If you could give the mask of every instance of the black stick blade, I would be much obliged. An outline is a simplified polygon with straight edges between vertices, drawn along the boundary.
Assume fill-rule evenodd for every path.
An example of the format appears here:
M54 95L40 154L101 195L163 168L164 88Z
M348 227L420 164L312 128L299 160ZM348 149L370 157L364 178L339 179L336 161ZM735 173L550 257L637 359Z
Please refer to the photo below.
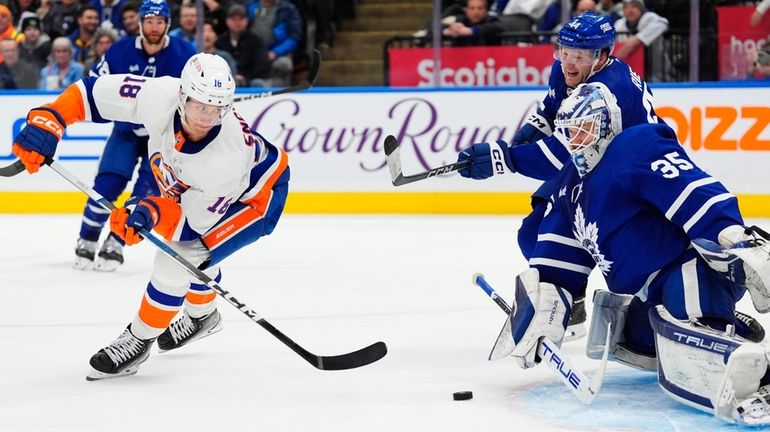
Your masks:
M314 49L312 55L311 64L309 73L307 81L310 83L310 86L314 85L319 73L320 67L322 60L320 51L318 49Z
M16 175L20 173L25 170L23 162L19 159L14 162L13 164L0 168L0 176L5 177L11 177Z
M386 156L388 156L398 149L399 145L398 141L396 139L393 135L389 135L385 138L384 145L384 149Z
M377 342L371 345L353 352L345 354L333 356L318 356L318 361L317 368L323 370L345 370L357 368L368 365L377 361L384 357L387 353L387 345L383 342Z

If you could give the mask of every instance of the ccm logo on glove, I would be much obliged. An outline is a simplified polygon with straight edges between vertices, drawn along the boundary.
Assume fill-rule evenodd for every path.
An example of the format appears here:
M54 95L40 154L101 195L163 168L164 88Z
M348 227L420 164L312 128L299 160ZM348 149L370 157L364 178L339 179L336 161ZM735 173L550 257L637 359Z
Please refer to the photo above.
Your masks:
M491 150L492 160L496 175L503 174L505 173L505 164L503 156L501 150L498 148L494 148Z
M64 130L58 122L50 117L50 113L48 116L44 115L35 115L30 119L30 123L40 127L54 134L59 138L62 138Z

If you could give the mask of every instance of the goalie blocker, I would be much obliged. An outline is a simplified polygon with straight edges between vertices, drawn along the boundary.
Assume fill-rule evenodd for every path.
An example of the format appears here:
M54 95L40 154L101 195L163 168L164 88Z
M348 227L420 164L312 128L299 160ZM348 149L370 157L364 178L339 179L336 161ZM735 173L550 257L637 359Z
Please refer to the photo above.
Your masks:
M658 362L658 381L664 392L672 398L697 409L708 412L728 422L755 426L770 424L770 385L760 382L768 368L768 351L764 345L748 341L733 334L733 330L729 325L725 332L704 326L696 321L678 321L662 305L650 309L649 316L654 332Z

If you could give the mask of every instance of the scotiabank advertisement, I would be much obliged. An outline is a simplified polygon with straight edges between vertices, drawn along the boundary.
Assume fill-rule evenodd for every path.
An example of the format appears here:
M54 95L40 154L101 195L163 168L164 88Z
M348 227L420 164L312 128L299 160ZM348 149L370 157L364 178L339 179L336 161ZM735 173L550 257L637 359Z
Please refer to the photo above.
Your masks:
M717 8L718 20L718 38L719 74L720 80L741 80L749 78L747 69L750 61L748 53L762 47L770 32L770 13L766 13L757 25L751 25L750 18L756 6L722 6Z
M441 66L439 77L441 87L468 87L534 85L547 85L553 61L553 48L548 44L523 47L508 46L441 48ZM389 85L397 87L435 87L435 65L432 48L400 48L389 50ZM641 49L634 52L626 62L644 78L644 53Z

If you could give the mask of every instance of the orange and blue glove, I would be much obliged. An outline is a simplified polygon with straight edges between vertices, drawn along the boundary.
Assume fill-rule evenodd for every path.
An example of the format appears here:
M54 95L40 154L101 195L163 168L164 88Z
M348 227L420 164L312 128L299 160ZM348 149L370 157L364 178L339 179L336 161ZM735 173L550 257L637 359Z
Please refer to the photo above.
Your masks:
M47 106L31 109L27 117L27 124L14 139L13 152L24 164L27 171L32 174L37 172L47 157L54 156L58 142L63 136L66 126L64 119L55 109Z
M143 239L139 233L142 229L149 231L153 229L165 238L171 240L181 217L181 207L172 200L161 197L148 197L143 199L133 198L129 199L124 207L112 210L110 218L110 230L125 241L126 245L130 246L139 242Z

